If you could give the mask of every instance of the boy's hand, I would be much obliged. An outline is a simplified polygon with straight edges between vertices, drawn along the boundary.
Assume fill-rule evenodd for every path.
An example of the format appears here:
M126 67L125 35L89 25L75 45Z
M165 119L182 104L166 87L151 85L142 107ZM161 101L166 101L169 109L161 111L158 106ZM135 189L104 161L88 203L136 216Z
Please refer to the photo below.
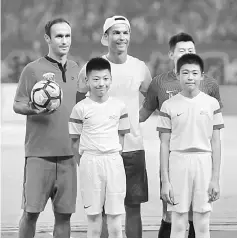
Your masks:
M208 191L209 201L209 202L213 202L219 199L220 197L220 192L219 181L217 180L212 180L209 185Z
M171 185L170 182L162 182L161 192L161 196L162 200L163 200L168 203L172 205L175 205L174 200L173 190Z

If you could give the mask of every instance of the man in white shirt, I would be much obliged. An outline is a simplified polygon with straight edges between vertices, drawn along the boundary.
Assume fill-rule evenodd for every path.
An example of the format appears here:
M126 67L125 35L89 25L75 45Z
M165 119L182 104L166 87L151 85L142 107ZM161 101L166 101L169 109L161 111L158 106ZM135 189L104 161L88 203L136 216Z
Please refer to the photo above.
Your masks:
M148 201L148 184L145 159L145 154L141 132L139 122L139 92L146 94L151 81L150 71L143 61L129 55L127 53L130 40L131 29L129 21L123 16L113 16L112 18L107 18L103 27L103 35L101 41L103 45L108 47L108 53L102 57L109 61L111 65L112 77L112 83L109 92L109 94L122 100L125 104L128 110L129 119L131 124L130 133L125 135L124 142L124 147L122 155L124 163L126 175L126 183L127 189L125 201L126 219L125 231L127 237L134 237L138 238L142 237L141 204ZM79 75L77 101L79 101L83 99L88 90L85 83L85 65Z

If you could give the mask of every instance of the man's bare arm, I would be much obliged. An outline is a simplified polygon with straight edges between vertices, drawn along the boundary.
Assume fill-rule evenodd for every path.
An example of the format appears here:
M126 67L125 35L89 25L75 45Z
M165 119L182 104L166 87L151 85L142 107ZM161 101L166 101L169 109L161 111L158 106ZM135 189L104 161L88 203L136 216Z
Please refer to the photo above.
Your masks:
M119 141L122 147L121 152L120 150L120 154L122 154L124 146L124 134L119 134Z
M13 109L15 113L23 115L36 115L49 114L54 112L56 110L54 110L48 111L50 110L44 109L40 110L34 107L32 103L30 102L27 103L25 102L14 101L13 105Z
M71 138L71 144L73 153L75 158L78 165L79 166L81 155L79 153L79 149L80 137L78 138Z
M150 116L154 111L149 110L146 108L143 107L143 105L140 109L139 114L139 122L145 122Z

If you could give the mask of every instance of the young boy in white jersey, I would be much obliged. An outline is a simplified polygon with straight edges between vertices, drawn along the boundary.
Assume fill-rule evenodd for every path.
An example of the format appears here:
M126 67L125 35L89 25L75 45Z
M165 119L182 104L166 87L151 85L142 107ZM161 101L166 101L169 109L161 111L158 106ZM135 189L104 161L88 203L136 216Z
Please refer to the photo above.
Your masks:
M100 237L102 225L102 214L103 206L107 217L108 229L109 237L117 238L122 236L122 220L121 215L125 213L124 204L124 200L126 193L126 177L122 158L120 154L123 148L124 135L130 132L130 125L125 104L121 101L108 95L108 91L112 80L110 63L101 57L93 58L86 64L86 79L90 94L87 98L81 101L75 105L72 111L69 122L69 132L72 139L73 150L78 159L80 180L81 191L84 207L88 220L88 226L87 237Z
M209 223L210 213L212 209L212 202L218 200L220 195L219 183L221 155L220 129L224 127L220 106L216 99L204 93L199 90L200 81L203 80L203 71L204 67L202 59L198 55L192 54L185 54L177 61L177 76L180 81L182 91L164 102L159 113L157 130L161 132L160 141L161 178L162 184L161 195L162 199L168 203L168 211L172 211L171 237L184 237L188 221L188 212L191 205L193 212L193 220L196 237L210 237L209 228Z
M101 41L103 45L108 47L108 53L102 57L106 59L110 62L113 81L109 91L109 94L123 101L127 107L129 118L131 125L131 129L130 133L125 135L124 143L124 147L122 155L124 163L126 175L126 189L125 208L126 212L125 227L125 232L127 237L136 238L142 237L141 203L148 202L148 184L146 168L145 155L141 131L139 123L139 94L141 93L145 95L152 79L148 68L144 62L128 54L128 49L130 41L131 28L128 20L123 16L112 16L114 17L107 18L103 27L103 35ZM77 101L84 99L88 89L85 83L85 65L82 69L79 75ZM106 229L105 220L103 220L103 229ZM106 235L106 230L102 230L104 238Z
M140 121L143 122L147 120L152 113L156 110L160 111L163 102L170 98L182 90L178 79L175 72L177 71L177 62L180 57L185 54L192 53L196 53L196 49L195 42L192 36L183 32L181 32L172 36L169 41L169 57L175 67L171 70L158 75L154 77L149 87L146 97L140 110ZM204 79L200 83L199 89L205 93L217 99L222 108L222 104L220 96L219 87L217 81L208 75L204 74ZM171 231L171 212L167 212L167 203L162 200L162 204L163 208L161 224L159 229L158 238L169 238ZM195 238L195 234L192 219L192 212L190 209L189 216L189 221L188 238Z

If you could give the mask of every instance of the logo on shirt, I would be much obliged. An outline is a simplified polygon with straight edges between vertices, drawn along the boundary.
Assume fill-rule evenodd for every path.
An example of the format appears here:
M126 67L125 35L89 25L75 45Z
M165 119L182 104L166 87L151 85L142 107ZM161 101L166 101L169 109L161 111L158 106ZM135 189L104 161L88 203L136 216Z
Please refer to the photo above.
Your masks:
M44 74L43 75L43 79L48 80L55 81L54 76L55 78L55 74L53 73L49 72Z
M200 113L200 115L207 115L208 117L208 112L204 110L201 110Z
M108 119L114 120L118 120L118 117L116 115L112 115L108 117L110 118Z
M76 79L72 76L71 79L72 80Z
M175 95L176 93L177 95L176 91L177 93L177 90L171 91L166 90L166 94L167 93L169 98L170 98Z
M177 116L179 116L183 114L184 113L177 113Z

